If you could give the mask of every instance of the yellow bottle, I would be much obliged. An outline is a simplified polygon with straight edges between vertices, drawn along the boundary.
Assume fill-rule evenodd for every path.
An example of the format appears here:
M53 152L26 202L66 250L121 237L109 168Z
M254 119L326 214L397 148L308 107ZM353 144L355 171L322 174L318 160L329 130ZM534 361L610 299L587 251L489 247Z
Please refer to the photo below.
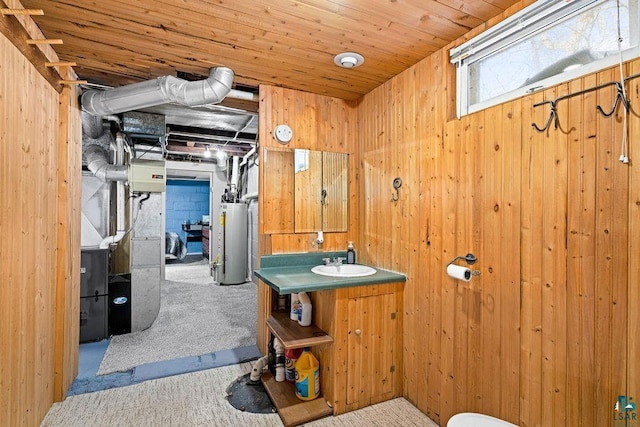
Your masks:
M310 352L308 348L305 348L295 364L296 388L296 396L302 400L312 400L318 397L320 393L319 362L314 355Z

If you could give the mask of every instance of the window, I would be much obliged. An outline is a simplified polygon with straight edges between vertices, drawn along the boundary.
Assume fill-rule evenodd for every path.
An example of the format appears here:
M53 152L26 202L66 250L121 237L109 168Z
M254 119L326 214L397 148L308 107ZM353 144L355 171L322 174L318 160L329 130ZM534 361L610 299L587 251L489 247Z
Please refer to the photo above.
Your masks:
M618 41L620 35L624 61L639 56L638 40L639 36L638 0L540 0L511 17L451 51L451 62L457 64L457 109L459 117L522 95L614 65L620 60Z

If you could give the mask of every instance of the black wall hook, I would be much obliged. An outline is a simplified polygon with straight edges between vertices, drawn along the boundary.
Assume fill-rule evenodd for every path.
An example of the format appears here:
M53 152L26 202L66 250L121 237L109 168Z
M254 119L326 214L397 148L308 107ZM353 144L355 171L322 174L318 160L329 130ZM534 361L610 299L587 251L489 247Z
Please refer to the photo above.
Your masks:
M615 98L614 103L611 109L608 113L604 111L602 107L599 105L596 106L597 111L599 111L603 116L608 117L614 114L617 108L619 103L622 102L626 113L628 113L630 108L630 103L629 99L625 98L624 89L621 83L615 82L617 93Z
M548 118L543 128L538 127L536 123L532 123L532 126L539 132L544 132L548 130L553 120L554 128L558 128L559 124L559 120L558 118L556 105L557 101L545 101L536 104L532 107L540 106L546 104L550 104L551 108Z

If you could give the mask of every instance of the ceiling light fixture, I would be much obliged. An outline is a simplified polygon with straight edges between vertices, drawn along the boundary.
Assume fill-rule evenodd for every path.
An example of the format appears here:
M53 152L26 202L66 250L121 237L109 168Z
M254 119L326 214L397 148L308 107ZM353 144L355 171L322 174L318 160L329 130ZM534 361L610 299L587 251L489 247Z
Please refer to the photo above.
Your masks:
M345 68L354 68L360 65L364 62L364 57L358 53L350 52L345 52L339 54L334 57L334 63L339 66Z
M205 158L209 158L213 155L212 154L210 150L208 144L206 148L205 147L204 156Z

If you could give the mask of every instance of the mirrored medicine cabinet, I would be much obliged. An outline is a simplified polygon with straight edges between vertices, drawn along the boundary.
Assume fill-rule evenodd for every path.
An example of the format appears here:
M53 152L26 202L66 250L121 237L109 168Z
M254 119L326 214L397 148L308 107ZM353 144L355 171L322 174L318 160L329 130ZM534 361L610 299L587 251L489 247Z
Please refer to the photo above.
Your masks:
M290 150L265 148L263 161L264 173L264 190L265 209L263 221L265 234L292 233L310 233L319 231L330 232L346 232L348 227L348 171L349 155L344 153L326 152L300 149Z

